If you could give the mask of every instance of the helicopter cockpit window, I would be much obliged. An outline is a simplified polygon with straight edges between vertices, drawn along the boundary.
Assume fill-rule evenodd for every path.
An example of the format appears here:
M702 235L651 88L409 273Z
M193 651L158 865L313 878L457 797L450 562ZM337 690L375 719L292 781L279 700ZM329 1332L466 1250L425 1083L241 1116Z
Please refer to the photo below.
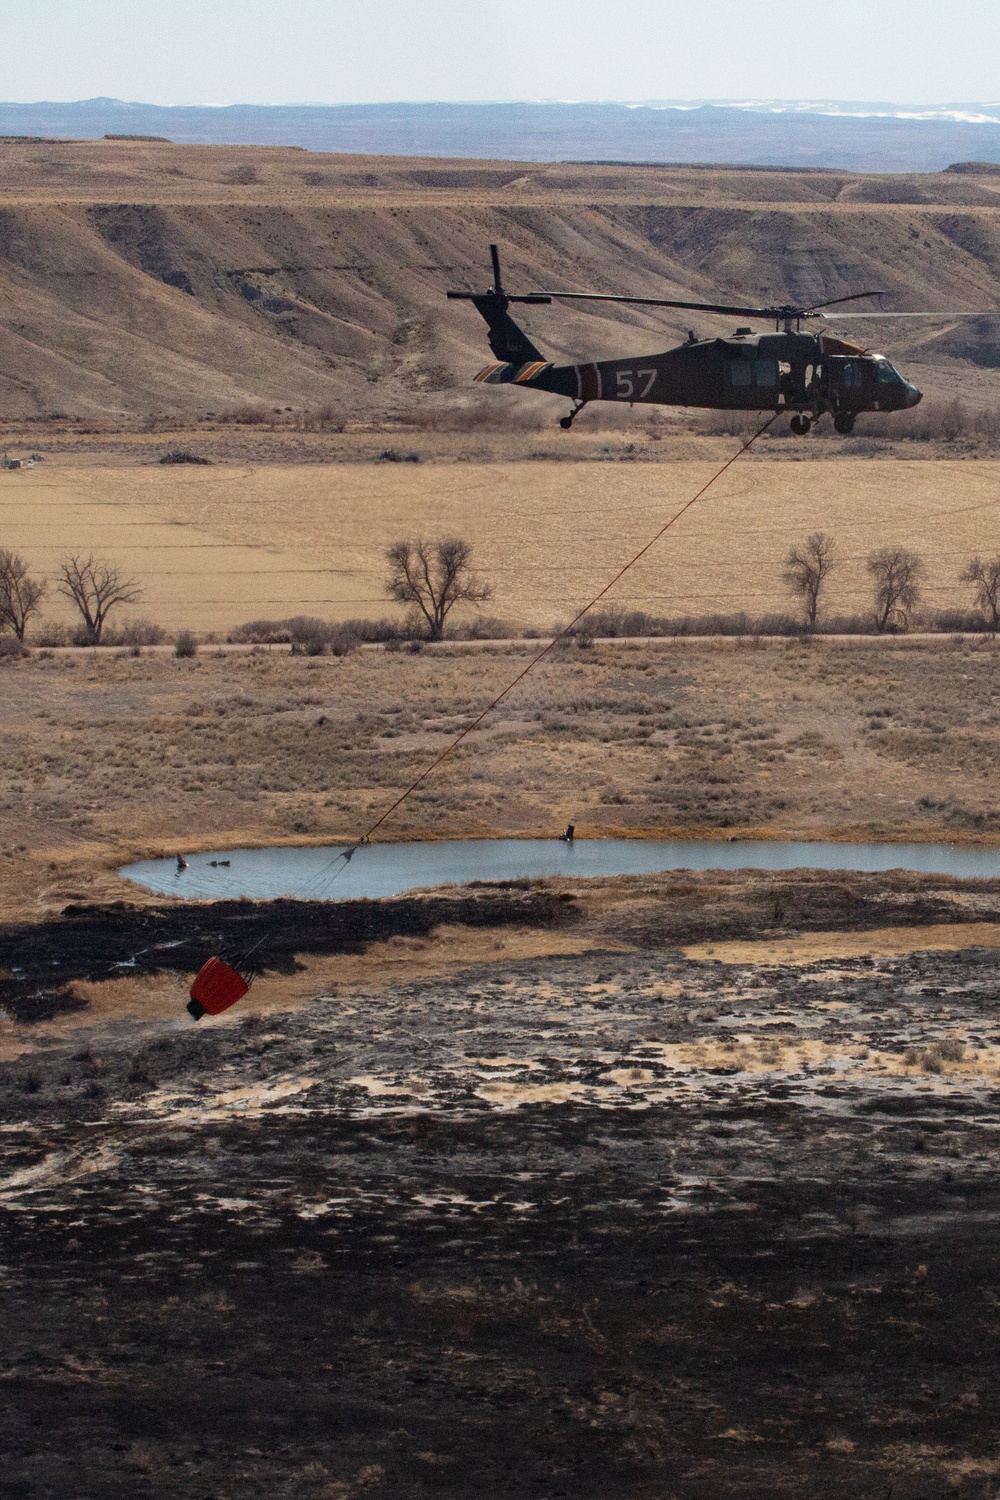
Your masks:
M879 361L877 379L879 383L892 384L904 384L903 378L895 368L887 361Z

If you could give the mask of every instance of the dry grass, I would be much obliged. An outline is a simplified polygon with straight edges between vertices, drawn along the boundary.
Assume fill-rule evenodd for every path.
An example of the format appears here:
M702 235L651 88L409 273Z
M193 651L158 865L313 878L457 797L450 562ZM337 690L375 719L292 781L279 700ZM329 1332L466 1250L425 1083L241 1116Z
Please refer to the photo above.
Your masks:
M919 952L956 951L970 947L1000 948L1000 924L991 922L953 924L941 923L929 927L883 928L854 933L803 933L792 936L754 940L713 941L686 945L682 951L691 960L711 959L728 964L791 964L812 965L827 959L879 958Z
M687 833L997 839L1000 832L995 793L1000 715L1000 652L988 644L967 648L943 640L901 646L773 644L752 652L735 645L569 648L548 660L393 818L385 837L554 833L573 820L581 835ZM490 647L475 655L362 652L347 657L221 656L204 651L192 659L107 652L72 658L45 655L0 663L7 732L0 747L0 897L5 912L51 910L73 900L122 894L112 867L131 854L244 844L338 841L356 836L514 673L524 656Z
M383 591L385 546L402 535L462 535L474 543L477 564L495 588L490 610L501 618L545 628L569 617L710 477L715 460L664 465L559 463L168 468L90 467L53 463L0 476L0 541L23 554L37 573L52 576L60 558L73 550L112 557L145 587L139 611L165 628L224 632L249 618L313 615L333 621L389 613ZM860 612L871 597L863 559L876 545L903 542L925 555L928 577L925 602L936 607L968 607L973 600L957 578L972 552L995 553L994 514L1000 463L816 462L805 465L751 459L734 468L612 594L607 602L664 616L742 610L754 615L787 610L790 601L780 577L788 545L821 528L837 540L840 566L831 578L827 606L831 614ZM48 614L59 615L59 600L49 597Z

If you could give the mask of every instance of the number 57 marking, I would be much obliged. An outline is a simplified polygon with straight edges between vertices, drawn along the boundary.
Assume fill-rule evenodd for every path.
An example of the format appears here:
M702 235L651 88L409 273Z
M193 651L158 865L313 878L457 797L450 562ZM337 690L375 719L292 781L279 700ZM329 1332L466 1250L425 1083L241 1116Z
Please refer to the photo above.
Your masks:
M616 372L616 398L622 400L645 399L649 394L655 382L658 373L656 369L639 369L634 372L624 370ZM636 382L643 382L642 387L636 396Z

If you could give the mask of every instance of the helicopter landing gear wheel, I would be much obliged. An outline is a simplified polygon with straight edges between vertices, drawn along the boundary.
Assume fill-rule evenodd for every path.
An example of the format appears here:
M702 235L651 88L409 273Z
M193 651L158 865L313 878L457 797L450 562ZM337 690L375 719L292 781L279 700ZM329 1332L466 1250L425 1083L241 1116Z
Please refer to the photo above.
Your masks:
M797 413L791 417L790 425L791 431L797 436L804 436L811 430L811 418L807 415L803 413Z
M569 414L559 419L559 426L566 431L570 430L576 417L577 417L587 403L584 401L579 401L574 406Z
M853 431L855 423L855 414L848 412L837 412L834 417L834 426L836 431L840 434L847 435Z

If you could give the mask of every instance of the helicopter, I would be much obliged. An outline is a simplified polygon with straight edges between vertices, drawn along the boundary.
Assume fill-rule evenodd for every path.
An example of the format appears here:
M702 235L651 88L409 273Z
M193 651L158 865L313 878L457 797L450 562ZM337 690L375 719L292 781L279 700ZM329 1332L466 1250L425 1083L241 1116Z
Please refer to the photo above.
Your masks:
M865 291L806 306L753 307L602 293L546 291L509 294L502 285L498 245L490 244L494 284L483 292L448 290L448 299L471 301L487 323L489 345L496 359L474 377L478 383L516 386L567 397L574 404L558 424L567 431L584 407L594 401L685 406L709 409L790 412L792 432L803 436L824 413L830 413L837 433L850 434L860 413L911 409L921 401L923 393L883 356L826 332L804 332L801 325L815 319L886 317L984 317L985 313L828 313L842 303L885 295L884 291ZM510 304L542 305L557 301L614 303L688 310L775 322L774 333L755 333L751 326L737 326L731 337L698 338L692 330L684 343L656 355L565 365L549 362L509 314Z

